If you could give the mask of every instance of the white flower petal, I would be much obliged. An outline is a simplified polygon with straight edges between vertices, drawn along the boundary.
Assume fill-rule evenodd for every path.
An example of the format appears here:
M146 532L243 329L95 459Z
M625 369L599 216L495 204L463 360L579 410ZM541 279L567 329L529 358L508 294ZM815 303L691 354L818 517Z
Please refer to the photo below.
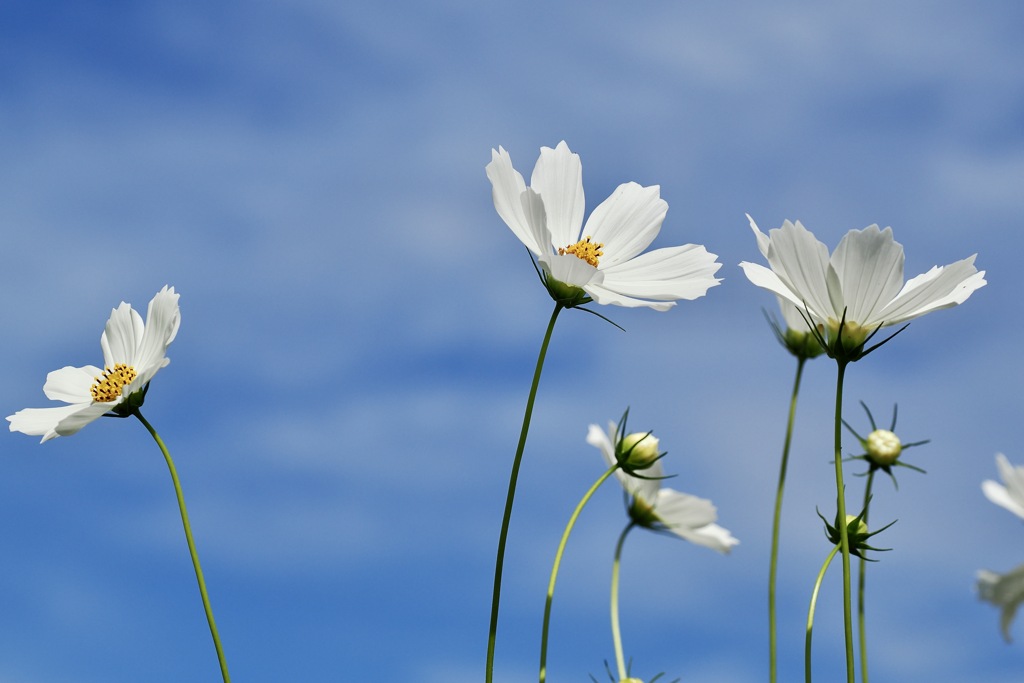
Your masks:
M629 260L647 248L659 233L668 209L667 202L660 198L660 186L643 187L633 181L618 186L614 192L592 212L586 223L583 233L592 237L592 241L604 245L604 254L598 266L603 270Z
M91 388L95 381L102 373L102 369L92 366L86 366L79 368L68 366L48 373L43 389L45 395L51 400L56 400L74 404L81 403L88 403L92 402Z
M764 257L767 259L770 245L771 243L770 238L762 232L761 232L753 218L749 214L745 214L748 219L749 224L755 235L759 249Z
M601 298L613 299L609 294L640 300L667 301L682 299L692 300L705 295L707 290L720 282L714 275L722 265L716 261L716 255L709 253L703 246L693 244L659 249L642 254L624 263L608 268L598 268L605 277L598 287ZM641 301L638 305L650 305ZM596 295L595 300L602 302Z
M75 433L88 424L104 415L110 408L112 404L108 403L94 403L84 406L79 410L71 412L60 419L54 430L58 436L68 436Z
M788 295L781 291L774 292L789 299L796 305L802 307L806 306L819 317L828 318L834 309L827 283L827 273L829 265L828 248L819 241L798 221L794 224L787 220L782 227L769 231L770 241L768 259L771 269L790 291ZM750 279L750 271L745 266L744 270Z
M782 297L777 297L781 313L786 326L790 329L803 333L810 332L810 328L805 317L806 313L802 308L799 308L789 300Z
M1003 575L985 570L979 571L977 577L977 588L980 598L1001 608L1000 627L1006 642L1011 642L1010 627L1020 604L1024 601L1024 564Z
M1024 467L1013 467L1004 455L1000 453L996 455L997 466L1005 486L991 480L985 480L982 484L982 489L985 496L993 503L1008 510L1024 520Z
M135 368L138 374L137 383L143 387L159 370L170 362L166 357L167 348L176 336L180 323L179 296L172 287L166 286L151 299L148 309L145 330L135 362Z
M74 404L62 406L38 409L34 408L24 409L6 418L10 422L9 429L13 432L19 432L32 436L42 436L41 443L61 435L57 430L62 421L70 418L76 414L86 411L90 408L90 404Z
M659 491L654 510L668 530L686 540L699 545L711 548L719 552L728 553L731 547L739 543L726 529L714 523L717 518L717 512L711 501L663 487Z
M589 425L586 439L587 443L599 449L609 467L616 463L614 452L614 442L616 430L616 423L609 422L608 432L606 433L596 424Z
M144 324L139 314L127 303L122 302L117 308L113 310L101 338L101 346L103 350L105 367L112 368L117 364L123 363L131 366L135 365L137 353L141 343L144 332Z
M986 498L991 502L1003 508L1024 519L1024 507L1015 500L1004 486L992 480L986 480L982 482L982 491Z
M580 288L586 288L590 283L599 284L605 278L599 270L585 261L572 254L549 254L538 259L547 273L557 281Z
M500 146L497 151L492 149L492 160L486 167L486 173L492 185L492 195L495 207L499 215L518 238L533 253L537 256L548 253L551 249L546 240L542 242L538 240L537 232L525 213L523 195L527 188L521 174L514 169L509 154Z
M984 271L978 272L973 266L974 257L930 271L902 285L904 257L903 247L893 239L891 228L880 230L877 225L847 233L830 259L825 246L799 224L784 223L782 228L770 231L767 241L754 222L750 220L759 248L769 261L770 270L745 261L739 265L753 284L769 290L803 310L806 305L814 322L831 322L829 334L834 334L837 322L845 316L845 320L862 328L858 333L903 322L940 308L951 307L963 302L977 289L985 285Z
M943 267L934 267L926 273L919 275L907 282L899 293L879 314L878 319L888 325L893 325L917 317L934 310L952 307L964 302L976 290L987 284L984 271L977 271L974 265L976 254L968 258Z
M580 229L582 225L585 207L585 199L582 181L582 169L579 156L571 152L563 140L553 149L542 146L540 155L531 177L531 188L539 193L543 199L547 220L547 227L551 235L551 245L555 248L563 248L577 242L580 238Z
M842 301L846 307L846 322L872 327L882 322L877 315L899 292L903 282L904 251L902 245L894 241L891 228L880 230L876 224L861 230L851 230L843 237L831 258L830 263L838 278ZM837 318L843 314L842 309L837 307L834 312Z

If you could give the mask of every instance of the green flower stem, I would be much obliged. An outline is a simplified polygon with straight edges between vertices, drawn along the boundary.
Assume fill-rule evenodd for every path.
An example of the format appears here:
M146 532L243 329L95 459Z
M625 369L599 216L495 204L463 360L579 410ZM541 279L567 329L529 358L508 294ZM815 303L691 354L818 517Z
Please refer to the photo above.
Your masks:
M776 683L777 679L776 597L776 586L779 533L783 496L798 396L804 366L807 359L799 356L790 405L779 475L773 522L770 561L768 597L769 611L769 674L771 683Z
M619 600L618 590L619 586L620 562L621 554L625 539L630 530L635 526L635 522L630 522L624 529L620 536L616 546L613 564L611 587L611 624L614 648L619 676L619 681L627 680L627 674L621 640L619 621L619 612L618 608Z
M844 627L846 652L846 663L847 683L855 683L854 665L854 654L851 597L849 537L846 519L845 488L843 479L841 437L842 423L842 399L845 373L848 361L837 358L838 369L836 395L834 442L834 457L836 476L838 525L840 534L840 549L842 554Z
M860 658L862 678L862 683L868 683L868 661L866 641L865 604L866 561L863 557L859 557L858 593L858 619L860 654ZM862 520L867 526L868 522L868 509L870 501L875 469L870 467L866 484Z
M544 683L546 679L546 663L550 616L558 570L570 534L583 508L600 486L618 469L619 465L615 464L611 467L589 488L575 508L565 528L557 549L549 581L543 618L539 678L540 683Z
M489 628L485 676L487 683L491 683L493 679L494 658L496 642L498 617L504 556L508 531L513 505L517 480L532 415L533 408L546 354L556 319L563 307L561 304L556 303L541 346L527 403L519 441L513 463L499 538L497 551Z
M805 679L806 683L811 683L812 676L811 661L811 648L814 614L817 600L820 588L827 569L841 546L836 545L829 553L817 577L812 594L807 620L805 642Z
M171 455L160 436L152 426L143 416L139 410L135 409L134 414L141 422L153 437L160 449L168 466L175 490L185 535L207 619L216 651L224 683L230 683L230 678L226 661L215 622L197 552L192 535L185 502L182 490Z

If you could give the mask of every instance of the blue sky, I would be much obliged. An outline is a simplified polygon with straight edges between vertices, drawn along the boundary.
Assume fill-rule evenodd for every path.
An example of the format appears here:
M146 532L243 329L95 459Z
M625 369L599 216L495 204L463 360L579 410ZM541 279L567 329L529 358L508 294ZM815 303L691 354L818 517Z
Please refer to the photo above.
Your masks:
M765 592L771 505L794 362L774 342L760 312L775 302L749 284L736 264L759 257L744 212L766 229L794 218L833 247L848 229L890 224L907 251L907 277L976 253L990 283L961 307L927 316L848 373L846 419L866 431L857 400L868 402L881 423L898 402L900 435L932 441L905 456L929 473L901 472L899 492L879 481L873 518L900 520L877 541L895 549L870 569L869 615L873 681L1019 681L1024 665L1020 644L1001 641L997 611L972 592L977 569L1008 571L1024 561L1024 527L979 492L999 451L1024 464L1019 435L1023 287L1016 278L1024 200L1024 78L1020 4L1008 1L880 3L519 3L156 2L6 3L0 11L0 221L3 231L4 413L47 404L40 387L50 369L100 362L99 335L111 309L124 299L141 308L166 283L181 292L182 326L145 406L177 460L221 634L235 681L366 680L461 683L482 680L493 555L504 493L534 361L551 305L519 243L494 212L484 167L498 144L528 173L541 147L565 139L582 160L588 211L623 181L659 184L670 209L656 246L698 242L720 256L722 285L670 311L604 309L626 332L574 311L562 316L555 331L522 473L510 541L497 659L497 682L535 676L544 587L562 524L603 465L585 433L631 407L632 425L658 433L677 488L712 499L740 544L727 558L671 538L636 533L627 544L623 568L623 637L639 673L727 683L766 680ZM140 424L104 419L72 437L43 444L17 433L5 437L0 460L0 682L217 680L216 666L164 463ZM801 676L803 624L812 578L827 551L814 506L827 510L834 496L830 455L835 364L819 359L807 367L787 493L780 587L781 678ZM555 600L550 679L584 680L613 655L606 614L611 553L625 516L611 485L595 498L571 540ZM842 665L836 571L820 602L814 651L820 677Z

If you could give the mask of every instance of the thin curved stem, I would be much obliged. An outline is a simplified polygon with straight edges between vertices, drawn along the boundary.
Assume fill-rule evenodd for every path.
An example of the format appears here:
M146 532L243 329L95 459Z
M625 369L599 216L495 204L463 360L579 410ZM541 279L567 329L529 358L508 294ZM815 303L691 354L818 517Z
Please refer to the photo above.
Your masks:
M814 615L818 596L821 585L827 569L841 546L836 545L829 553L817 577L811 597L806 628L805 645L805 679L806 683L811 683L812 678L811 655L811 647Z
M496 559L486 661L485 678L488 683L493 682L493 673L504 556L518 475L529 429L533 408L546 354L556 319L563 306L557 303L549 321L539 354L525 412L519 441L513 463L499 538Z
M867 564L863 555L859 560L858 591L858 622L862 683L868 683L868 660L866 640L865 601L866 568ZM865 490L862 522L867 526L868 522L868 510L870 501L875 469L871 468L868 474Z
M846 518L845 491L843 479L841 438L842 434L842 402L845 373L848 361L837 360L838 368L836 396L834 439L834 455L837 495L837 524L840 534L840 549L842 554L843 582L843 604L847 683L854 683L855 679L851 596L849 539Z
M564 530L558 546L549 580L545 604L542 629L542 636L540 652L540 664L539 679L540 683L544 683L546 679L546 661L551 609L557 576L563 554L570 534L583 508L600 486L618 469L619 465L615 464L611 467L589 488L575 508Z
M783 497L798 396L804 366L807 358L800 356L798 362L791 398L780 468L773 520L770 561L768 597L769 609L769 675L771 683L776 683L777 677L776 597L777 567L780 523Z
M621 552L627 535L636 523L631 521L624 529L619 538L616 546L613 564L610 607L613 642L620 682L627 680L627 673L621 639L619 620L619 580Z
M230 677L209 599L198 555L193 538L181 485L171 456L166 446L160 436L152 426L143 416L137 408L133 413L147 429L158 445L166 461L173 483L188 547L198 584L206 616L217 655L224 683L230 683Z

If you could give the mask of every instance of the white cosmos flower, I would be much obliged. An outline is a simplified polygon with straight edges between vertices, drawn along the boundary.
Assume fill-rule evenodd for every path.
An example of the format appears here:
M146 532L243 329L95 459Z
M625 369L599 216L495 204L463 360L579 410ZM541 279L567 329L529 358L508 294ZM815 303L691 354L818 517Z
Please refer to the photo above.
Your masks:
M638 524L657 531L667 531L695 544L711 548L722 553L728 553L733 546L739 543L728 530L716 524L717 510L711 501L661 486L661 479L665 476L659 459L642 471L644 478L635 477L619 469L615 470L615 475L631 498L630 515ZM609 421L608 432L593 424L589 426L587 442L600 450L608 466L615 464L615 444L618 437L616 424Z
M799 310L808 312L816 324L824 323L830 345L834 344L839 325L843 321L843 342L848 349L860 345L876 328L899 324L935 310L955 306L963 302L976 290L986 284L983 271L978 272L974 265L976 255L943 267L936 267L904 283L904 253L902 245L894 241L891 228L881 229L876 225L847 233L830 257L826 246L799 223L785 222L765 235L748 215L760 249L771 268L743 261L740 265L751 282L794 304Z
M983 569L977 573L977 589L980 598L1001 608L1000 626L1003 636L1007 642L1011 641L1010 627L1020 604L1024 601L1024 564L1003 575Z
M93 366L75 367L68 366L49 373L43 389L48 398L70 404L65 406L37 409L24 409L6 418L10 423L10 430L42 437L41 443L58 436L71 435L104 414L116 409L129 398L141 405L142 392L158 370L170 363L165 353L178 331L180 319L178 303L179 296L172 287L165 286L149 303L146 322L129 304L122 302L111 314L100 340L104 358L104 369Z
M528 188L503 147L493 151L486 171L493 188L493 199L497 212L520 240L538 258L546 278L584 291L595 302L631 307L647 306L657 310L667 310L679 299L697 299L718 282L714 275L721 265L703 246L690 244L642 253L658 235L668 207L660 195L660 186L643 187L633 182L622 184L591 213L584 226L584 194L580 159L562 140L554 150L543 146Z
M985 496L993 503L1006 509L1024 520L1024 467L1020 466L1014 467L1003 454L999 453L995 457L1000 476L1006 486L991 480L987 480L982 483L982 489Z

